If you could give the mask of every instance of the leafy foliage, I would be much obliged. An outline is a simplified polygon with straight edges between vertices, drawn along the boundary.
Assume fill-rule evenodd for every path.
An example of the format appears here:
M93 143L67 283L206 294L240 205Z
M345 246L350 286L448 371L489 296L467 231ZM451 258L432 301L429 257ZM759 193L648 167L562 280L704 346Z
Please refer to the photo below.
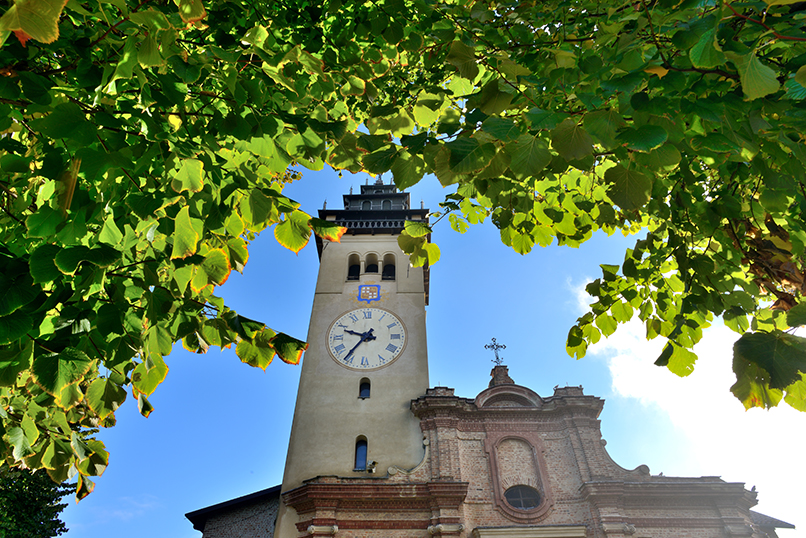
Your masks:
M59 502L65 496L73 492L74 487L55 483L43 472L33 472L29 470L4 467L0 469L0 536L7 538L47 538L61 535L68 530L58 516L67 505Z
M576 248L597 232L644 233L619 266L602 266L604 276L587 287L596 302L568 333L568 352L581 358L589 345L636 316L646 325L647 337L669 340L657 363L686 376L697 358L691 349L716 314L743 336L736 348L734 393L748 406L787 403L805 409L803 340L784 332L803 323L805 178L804 118L806 38L799 4L706 2L700 0L608 3L579 0L532 2L397 0L257 3L190 0L94 3L19 0L0 19L0 184L3 198L0 232L0 370L0 405L3 433L0 449L9 464L45 468L56 481L78 471L79 497L87 494L108 460L100 441L80 441L75 431L114 424L114 412L130 392L145 416L152 411L148 398L168 373L167 356L176 340L195 352L233 345L242 361L265 369L274 356L296 363L305 344L232 312L214 292L233 270L243 271L253 235L273 225L277 241L297 252L314 232L335 241L344 231L308 216L281 192L299 168L391 173L400 188L414 185L430 172L450 190L441 213L459 233L487 219L500 229L502 241L522 254L554 242ZM399 242L415 264L434 263L440 256L425 227L408 225ZM33 8L44 17L33 25L27 15Z

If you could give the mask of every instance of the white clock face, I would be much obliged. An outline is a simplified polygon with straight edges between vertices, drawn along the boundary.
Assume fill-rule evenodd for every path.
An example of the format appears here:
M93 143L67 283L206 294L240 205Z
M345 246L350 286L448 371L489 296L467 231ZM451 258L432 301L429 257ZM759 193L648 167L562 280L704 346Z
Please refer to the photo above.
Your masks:
M328 348L333 359L343 367L358 370L371 370L389 365L400 356L406 344L406 330L402 322L391 312L379 308L367 307L353 310L346 313L333 322L328 332Z

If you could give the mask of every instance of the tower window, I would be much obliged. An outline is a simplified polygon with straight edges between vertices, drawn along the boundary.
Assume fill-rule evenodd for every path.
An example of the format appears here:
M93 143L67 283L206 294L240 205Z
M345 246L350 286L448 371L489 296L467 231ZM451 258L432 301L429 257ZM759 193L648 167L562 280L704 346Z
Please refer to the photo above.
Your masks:
M348 259L348 271L347 280L358 280L360 276L360 260L357 254L351 254Z
M359 389L359 399L366 399L370 398L370 390L371 386L370 382L368 378L362 378L360 382Z
M504 494L506 500L509 505L519 510L530 510L540 506L540 493L534 488L524 485L517 485L507 489Z
M356 440L355 449L355 464L354 471L362 472L366 471L367 465L367 457L368 445L367 441L365 437L361 436Z
M365 273L379 273L378 262L378 258L376 254L371 254L371 253L367 255L365 261L366 266L365 267Z
M369 201L363 201L362 204L361 209L364 210L371 210L371 202Z
M391 210L391 201L389 200L383 200L382 205L382 209L385 210Z
M396 269L395 264L395 258L393 254L388 254L384 256L383 263L382 280L395 280Z

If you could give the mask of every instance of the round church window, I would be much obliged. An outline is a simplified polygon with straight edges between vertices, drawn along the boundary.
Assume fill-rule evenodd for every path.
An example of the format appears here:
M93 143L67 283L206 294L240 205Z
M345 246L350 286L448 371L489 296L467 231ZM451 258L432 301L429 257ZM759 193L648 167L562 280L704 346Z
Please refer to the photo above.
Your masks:
M524 485L517 485L507 489L504 493L507 503L514 508L521 510L530 510L538 507L541 501L539 492L534 488Z

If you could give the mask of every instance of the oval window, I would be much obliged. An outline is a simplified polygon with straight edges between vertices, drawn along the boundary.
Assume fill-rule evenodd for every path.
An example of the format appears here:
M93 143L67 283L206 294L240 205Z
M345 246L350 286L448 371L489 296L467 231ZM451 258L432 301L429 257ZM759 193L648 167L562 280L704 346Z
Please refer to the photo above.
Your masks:
M521 510L530 510L538 507L541 501L539 492L534 488L524 485L517 485L507 489L504 494L505 497L508 504L514 508Z

